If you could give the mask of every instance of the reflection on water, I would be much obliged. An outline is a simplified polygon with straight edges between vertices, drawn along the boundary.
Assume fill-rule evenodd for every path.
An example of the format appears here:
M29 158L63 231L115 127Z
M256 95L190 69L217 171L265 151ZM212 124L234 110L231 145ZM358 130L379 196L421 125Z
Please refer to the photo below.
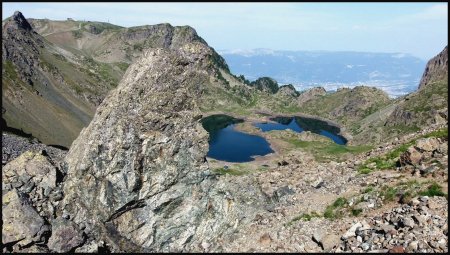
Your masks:
M290 129L294 131L299 133L304 131L308 131L328 137L332 139L336 143L344 146L347 142L347 139L337 134L341 131L338 127L330 125L327 122L316 119L301 117L278 117L270 119L278 123L259 123L253 124L264 132L275 130L283 130Z
M262 137L256 135L252 135L240 132L234 129L236 123L242 122L242 120L237 119L224 115L213 115L202 120L203 127L210 133L209 146L209 150L207 156L219 160L231 162L246 162L255 160L251 157L258 155L263 156L274 152L271 148L269 143Z
M207 117L201 120L203 127L210 133L209 144L209 150L207 156L219 160L231 162L246 162L254 160L254 156L258 155L263 156L274 152L265 138L256 135L252 135L241 132L234 129L236 123L240 123L244 120L234 118L230 116L220 114ZM317 119L298 117L278 117L271 119L276 122L264 123L259 123L253 124L264 132L275 130L283 130L290 129L299 133L305 131L309 131L331 138L335 143L343 145L347 143L346 139L338 134L340 129L325 122Z

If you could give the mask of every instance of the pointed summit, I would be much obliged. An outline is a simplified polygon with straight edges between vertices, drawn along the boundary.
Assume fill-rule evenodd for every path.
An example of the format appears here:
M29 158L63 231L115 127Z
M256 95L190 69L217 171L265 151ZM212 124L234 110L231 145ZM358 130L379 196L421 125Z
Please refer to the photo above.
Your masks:
M20 11L16 11L11 18L7 24L5 28L22 29L26 30L27 31L32 31L33 29L29 22L26 19Z

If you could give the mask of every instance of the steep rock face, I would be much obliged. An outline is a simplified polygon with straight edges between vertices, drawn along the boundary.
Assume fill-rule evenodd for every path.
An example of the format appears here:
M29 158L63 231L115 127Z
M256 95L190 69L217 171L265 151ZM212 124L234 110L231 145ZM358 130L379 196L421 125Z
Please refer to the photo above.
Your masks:
M17 67L19 76L30 85L33 85L32 77L35 75L39 60L39 55L40 49L44 47L42 39L33 31L31 26L20 12L16 11L13 16L9 18L6 22L2 24L3 28L2 37L2 62L9 60Z
M448 51L446 46L443 51L429 61L423 75L419 88L416 92L410 94L405 97L396 105L394 110L390 116L386 119L385 126L392 127L400 126L412 128L418 128L433 124L445 123L448 119Z
M436 56L430 60L429 60L427 64L419 85L419 89L421 89L431 82L446 78L448 74L448 46L444 46L446 47Z
M93 120L74 142L66 158L68 176L64 188L65 196L62 209L68 212L71 219L78 223L86 223L86 234L108 243L113 251L181 251L198 250L203 242L210 243L220 234L239 221L237 206L218 185L212 186L215 182L204 158L208 149L208 135L198 121L201 117L196 102L203 89L210 81L214 72L210 59L213 53L211 49L200 43L187 44L177 50L157 49L145 51L142 57L131 66L117 89L111 92L100 106Z

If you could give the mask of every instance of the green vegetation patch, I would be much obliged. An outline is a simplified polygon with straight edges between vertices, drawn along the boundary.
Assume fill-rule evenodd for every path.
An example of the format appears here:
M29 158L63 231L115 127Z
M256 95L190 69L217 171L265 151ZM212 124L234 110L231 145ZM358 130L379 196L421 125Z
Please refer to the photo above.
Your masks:
M422 136L423 138L427 138L431 137L440 138L448 139L448 128L442 128L442 129L434 131Z
M383 186L378 193L380 197L383 197L383 201L387 202L390 201L394 201L398 198L401 203L408 203L412 197L419 196L430 196L428 197L437 196L442 196L447 197L448 195L442 191L442 186L433 181L433 182L428 181L420 182L414 179L406 182L401 182L393 186Z
M82 38L82 31L80 30L76 30L72 31L72 34L74 38L78 39Z
M332 204L328 205L323 213L323 217L332 220L341 218L345 216L359 216L364 210L360 207L356 206L360 203L369 200L377 200L377 198L381 198L384 203L392 202L393 201L403 203L408 203L413 197L420 196L443 196L448 198L448 194L442 191L442 187L437 183L433 181L424 181L420 182L415 179L399 182L393 185L385 185L378 188L374 185L371 185L362 190L360 194L355 195L351 198L338 197ZM304 214L294 219L298 220L301 219L305 220L309 218L308 214ZM354 201L351 203L348 201Z
M352 210L351 208L351 212L353 216L359 216L362 212L364 210L360 209L353 208Z
M314 218L316 218L323 217L320 214L314 211L313 211L309 213L304 213L300 215L295 217L290 221L286 224L284 225L289 226L290 226L294 223L301 220L304 221L309 221Z
M343 217L345 212L343 209L348 206L348 202L346 198L340 197L336 199L333 204L329 205L325 210L323 214L324 217L328 219L335 219Z
M225 175L227 174L234 175L238 176L247 174L248 172L236 169L230 168L226 169L222 167L220 168L213 169L213 172L219 175Z
M392 169L398 166L398 160L401 154L405 152L411 146L415 144L418 139L423 138L427 138L432 137L448 139L448 128L443 128L418 137L406 143L405 143L383 155L378 156L368 159L362 164L358 166L358 172L362 174L366 174L371 172L375 170L379 170Z
M436 183L432 183L431 185L426 188L428 189L419 192L418 194L422 196L430 196L428 197L437 196L443 196L447 197L447 194L443 192L442 191L442 186Z
M370 193L374 191L374 185L370 185L365 189L364 189L362 193L366 194L364 193Z
M12 62L8 60L7 60L3 62L3 66L2 70L4 74L5 75L9 78L13 80L16 80L18 78L17 73L14 66Z
M281 138L287 142L294 146L296 149L299 148L313 155L318 162L337 161L344 161L348 155L356 155L368 151L374 147L366 145L349 146L351 145L341 145L337 144L332 141L303 141L296 137L292 138L286 137Z
M321 217L321 215L314 211L313 211L309 214L307 213L303 213L302 215L295 217L292 221L294 222L300 220L306 221L310 221L313 218Z
M144 49L143 44L139 43L137 43L133 45L133 50L142 51Z
M124 62L119 62L115 63L115 65L124 72L128 69L129 65L128 63Z

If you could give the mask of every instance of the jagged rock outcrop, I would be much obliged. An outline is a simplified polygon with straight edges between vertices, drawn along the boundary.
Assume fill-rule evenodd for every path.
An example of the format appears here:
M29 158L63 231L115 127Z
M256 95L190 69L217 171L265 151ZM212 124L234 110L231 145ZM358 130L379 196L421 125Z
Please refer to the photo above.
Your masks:
M430 60L429 60L427 64L419 85L419 90L426 86L431 82L447 78L448 74L448 46L444 46L446 47L436 56Z
M241 205L228 190L232 186L216 183L215 177L209 170L205 158L208 148L208 135L199 122L201 115L196 101L213 78L215 70L211 62L212 50L201 43L190 43L176 50L156 49L145 51L142 57L129 67L124 78L116 90L112 91L98 109L92 122L74 142L66 158L67 177L64 189L65 196L61 209L76 223L85 225L84 232L98 241L105 241L112 251L186 251L201 250L218 245L215 241L219 235L232 230L258 207L252 204L253 209L237 210ZM258 189L248 191L258 200Z
M448 122L448 56L447 45L443 51L428 62L425 70L418 90L406 96L399 102L395 106L394 110L386 119L384 125L391 128L400 126L401 127L418 128L428 126L432 124L438 124Z
M410 146L405 152L400 155L399 160L399 164L402 166L408 165L419 166L422 160L426 158L429 158L433 156L441 154L448 153L448 145L444 143L438 138L423 138L418 140L414 146Z
M16 29L21 28L27 31L31 31L32 29L31 25L30 25L21 12L17 11L16 10L11 18L11 19L15 21L16 22L7 22L7 24L3 27L6 29L12 28L13 30Z
M300 105L314 99L319 96L325 95L326 94L326 90L322 87L315 87L310 89L309 89L300 94L298 98L297 99L298 104Z
M277 90L277 94L286 97L296 97L300 94L299 93L292 84L290 84L286 85L280 86L278 92Z
M13 15L2 24L2 61L10 61L18 68L18 74L22 80L30 85L33 85L33 79L39 64L39 55L40 49L44 47L44 43L38 34L34 32L31 26L20 11L16 11Z
M63 196L61 185L63 178L63 173L60 173L59 162L62 158L62 154L58 149L49 147L42 144L34 143L27 143L24 138L20 139L11 135L7 135L3 134L2 145L4 154L6 149L11 149L13 142L17 144L18 148L13 150L13 159L9 158L7 164L3 166L2 173L2 191L3 195L2 214L3 225L2 234L2 242L6 251L21 252L49 252L45 245L51 233L50 223L56 216L56 207ZM23 152L19 157L15 154Z
M255 81L251 82L249 85L256 88L258 90L266 92L271 94L275 94L279 90L278 83L273 79L269 77L263 77L259 78Z

